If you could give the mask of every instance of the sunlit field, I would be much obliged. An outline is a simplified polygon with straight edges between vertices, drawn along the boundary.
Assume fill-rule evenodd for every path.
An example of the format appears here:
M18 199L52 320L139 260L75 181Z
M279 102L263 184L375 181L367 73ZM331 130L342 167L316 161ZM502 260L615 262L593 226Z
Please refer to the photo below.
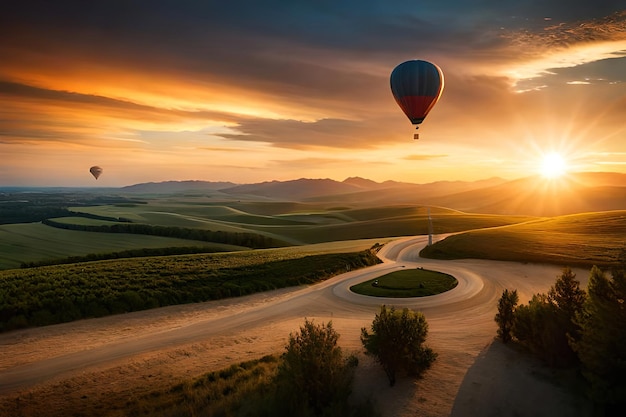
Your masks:
M168 199L154 199L143 205L129 206L109 205L71 208L76 211L105 216L130 219L135 222L169 226L187 227L239 232L243 231L278 237L295 245L318 243L342 240L365 239L424 234L428 233L428 222L427 207L416 205L395 205L371 207L342 207L339 200L336 204L261 202L223 202L212 204L191 199L173 204ZM535 219L528 216L508 216L465 213L441 207L432 207L431 211L435 233L446 233L512 224Z
M207 251L231 251L245 249L231 245L156 236L89 232L59 229L39 223L0 225L0 269L20 268L21 263L65 258L72 256L82 256L94 253L116 252L124 250L148 248L185 247L197 246L206 248ZM80 218L80 222L102 222L102 221Z
M362 204L349 207L336 203L316 203L229 201L212 202L200 197L181 197L175 201L169 196L147 198L143 204L110 204L70 207L76 216L55 217L50 220L67 225L90 226L110 226L118 224L138 224L238 234L250 234L294 246L343 241L377 239L424 234L428 234L428 221L427 206L396 205L369 207ZM208 251L246 250L247 246L157 236L64 230L37 223L13 225L0 225L0 269L18 268L23 263L53 260L70 257L124 251L141 248L187 247L202 246ZM431 207L434 234L447 233L513 224L535 219L528 216L509 216L465 213L447 208ZM97 216L102 218L87 218L82 215Z
M451 236L421 251L422 256L443 259L473 258L525 262L550 263L571 266L604 266L616 264L621 251L626 248L626 211L612 211L608 212L587 213L543 219L491 230L478 230Z

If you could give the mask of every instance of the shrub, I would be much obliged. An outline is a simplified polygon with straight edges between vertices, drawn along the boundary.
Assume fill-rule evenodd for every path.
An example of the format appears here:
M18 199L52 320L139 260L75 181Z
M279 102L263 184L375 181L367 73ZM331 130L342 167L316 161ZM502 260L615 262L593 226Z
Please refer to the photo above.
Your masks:
M428 331L428 325L424 315L420 312L405 308L401 311L397 311L394 307L388 308L383 305L373 321L371 328L372 334L368 333L366 328L361 328L361 340L367 354L375 356L377 360L383 367L388 377L391 387L396 383L396 371L405 370L409 375L420 376L425 370L429 368L436 358L436 353L424 344Z
M299 333L290 335L288 344L285 352L282 356L282 363L279 367L277 379L279 404L286 408L286 415L302 415L308 409L316 415L322 415L324 410L339 403L346 401L351 389L354 368L357 362L351 358L347 360L343 357L342 350L337 344L339 336L333 328L331 323L317 325L305 319L305 323L300 329Z

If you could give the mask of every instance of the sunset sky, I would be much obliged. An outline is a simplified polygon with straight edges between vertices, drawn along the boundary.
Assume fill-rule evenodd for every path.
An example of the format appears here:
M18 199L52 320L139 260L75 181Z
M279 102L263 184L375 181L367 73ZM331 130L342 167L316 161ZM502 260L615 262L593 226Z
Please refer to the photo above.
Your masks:
M539 173L543 153L560 153L570 170L626 172L626 8L621 1L555 0L423 0L218 1L24 0L0 4L0 186L88 186L111 187L170 180L200 180L244 183L305 178L330 178L340 181L352 176L419 183L447 180L477 180L495 176L512 179ZM435 62L445 74L445 87L441 98L419 129L420 140L413 141L414 128L390 95L389 76L395 66L411 58ZM97 181L88 173L91 165L100 165L105 171Z

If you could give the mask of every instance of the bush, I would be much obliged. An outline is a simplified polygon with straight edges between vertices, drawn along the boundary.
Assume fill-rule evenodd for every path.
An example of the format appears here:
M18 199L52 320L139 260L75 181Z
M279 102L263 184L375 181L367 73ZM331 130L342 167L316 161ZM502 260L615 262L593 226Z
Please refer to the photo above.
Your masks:
M361 340L367 354L374 356L383 367L388 377L391 387L396 383L396 372L403 370L413 376L419 376L429 368L436 358L436 353L424 344L428 331L428 325L424 315L420 312L405 308L401 311L397 311L394 307L388 308L384 305L375 317L371 327L371 335L366 328L361 328Z
M358 363L355 357L351 357L346 360L343 356L341 348L336 345L339 336L333 328L331 323L316 325L311 321L305 320L305 324L301 327L299 333L290 335L289 342L283 355L277 378L278 392L278 404L285 408L285 415L302 415L307 413L307 409L315 415L322 415L324 411L332 407L337 407L346 402L351 390L353 371Z

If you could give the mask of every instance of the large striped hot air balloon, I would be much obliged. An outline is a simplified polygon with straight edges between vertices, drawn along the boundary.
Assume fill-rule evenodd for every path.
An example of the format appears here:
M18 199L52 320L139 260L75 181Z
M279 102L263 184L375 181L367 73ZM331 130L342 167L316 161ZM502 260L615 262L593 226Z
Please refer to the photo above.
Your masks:
M444 79L443 74L440 68L434 64L423 60L410 60L400 64L392 71L390 79L391 89L394 97L397 103L412 123L418 128L438 100L442 93L444 85Z

